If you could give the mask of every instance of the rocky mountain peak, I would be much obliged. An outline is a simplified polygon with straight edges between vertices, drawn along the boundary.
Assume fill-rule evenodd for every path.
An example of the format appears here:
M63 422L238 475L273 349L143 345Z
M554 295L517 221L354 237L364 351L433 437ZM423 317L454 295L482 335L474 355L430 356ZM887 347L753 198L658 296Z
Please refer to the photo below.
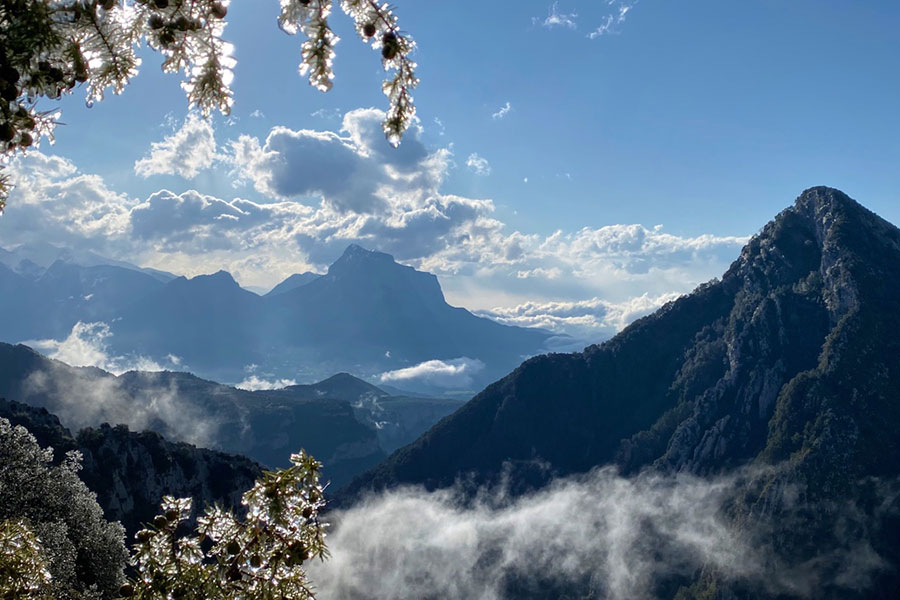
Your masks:
M380 269L390 268L392 266L401 267L395 261L393 256L389 254L373 250L368 250L356 244L350 244L341 256L328 269L329 274L373 268Z
M754 461L773 462L789 459L811 465L836 464L846 473L863 474L882 468L876 457L900 452L900 414L895 401L900 385L900 349L894 332L900 330L900 231L836 189L811 187L752 238L724 276L636 322L609 341L579 354L537 356L476 396L462 409L433 428L428 434L349 487L354 490L410 482L439 488L472 471L486 480L502 471L504 462L545 459L558 474L584 471L599 465L615 463L627 473L650 467L708 475ZM860 435L867 430L892 433Z

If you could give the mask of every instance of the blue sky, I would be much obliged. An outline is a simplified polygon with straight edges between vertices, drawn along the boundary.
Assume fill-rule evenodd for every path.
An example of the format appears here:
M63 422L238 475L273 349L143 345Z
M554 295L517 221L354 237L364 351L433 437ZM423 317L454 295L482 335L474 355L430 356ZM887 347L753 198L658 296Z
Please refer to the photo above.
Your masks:
M296 73L300 39L282 34L274 24L279 5L273 0L234 0L225 36L236 46L235 106L231 120L217 115L209 124L188 117L178 77L159 73L159 58L147 52L141 74L123 94L86 109L80 92L62 101L63 121L55 147L46 145L16 166L24 179L0 224L2 245L38 239L87 248L119 258L191 275L226 267L245 285L266 287L294 271L324 268L350 241L392 252L402 261L438 273L452 303L491 311L509 322L603 332L722 272L744 241L808 186L828 185L840 188L892 222L900 224L900 37L900 6L896 2L835 0L662 1L398 2L400 22L417 40L420 86L415 96L420 123L394 155L372 131L378 113L358 109L385 108L378 55L355 39L348 20L338 10L331 20L339 36L335 88L326 95L315 91ZM405 174L403 181L384 173L385 165Z

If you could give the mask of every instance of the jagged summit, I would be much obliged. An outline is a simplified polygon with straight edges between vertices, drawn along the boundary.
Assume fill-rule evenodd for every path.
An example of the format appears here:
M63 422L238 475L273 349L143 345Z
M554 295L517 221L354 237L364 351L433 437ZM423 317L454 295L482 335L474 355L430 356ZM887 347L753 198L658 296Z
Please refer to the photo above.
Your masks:
M343 253L328 269L328 274L338 274L344 271L350 270L375 268L380 269L394 267L413 270L411 267L406 267L397 263L392 255L382 252L374 250L368 250L356 244L350 244Z

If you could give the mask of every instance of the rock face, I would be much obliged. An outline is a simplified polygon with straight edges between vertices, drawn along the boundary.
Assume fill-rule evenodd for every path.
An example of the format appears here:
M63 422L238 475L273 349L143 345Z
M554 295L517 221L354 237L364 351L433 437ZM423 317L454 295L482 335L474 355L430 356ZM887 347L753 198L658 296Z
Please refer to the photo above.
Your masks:
M896 480L900 469L900 231L834 188L811 188L752 239L724 276L631 325L610 341L577 354L540 356L526 361L511 374L486 388L465 406L347 488L345 499L364 490L417 482L432 488L448 486L461 475L473 474L476 481L490 481L512 465L512 482L522 488L544 484L548 476L582 472L598 465L615 464L626 474L649 468L664 472L687 472L704 476L727 472L742 465L772 466L735 502L735 523L788 509L788 486L807 502L821 507L774 534L778 549L793 560L812 556L813 548L838 544L833 507L853 502L877 534L865 542L889 565L873 585L878 597L897 597L898 522L876 517L874 481ZM682 594L712 597L757 593L735 591L711 575ZM824 589L819 597L852 597L854 593ZM900 508L894 495L887 514ZM531 468L539 460L550 468Z
M21 425L34 435L41 447L53 447L55 460L61 460L67 451L78 450L83 456L81 478L95 494L107 520L121 521L130 537L144 523L149 523L158 512L163 495L194 498L195 509L215 503L239 510L241 496L261 474L262 468L247 458L195 447L187 444L169 442L154 432L131 432L124 426L111 427L107 425L82 430L75 438L60 423L58 418L45 410L15 402L0 400L0 417L6 418L14 425Z

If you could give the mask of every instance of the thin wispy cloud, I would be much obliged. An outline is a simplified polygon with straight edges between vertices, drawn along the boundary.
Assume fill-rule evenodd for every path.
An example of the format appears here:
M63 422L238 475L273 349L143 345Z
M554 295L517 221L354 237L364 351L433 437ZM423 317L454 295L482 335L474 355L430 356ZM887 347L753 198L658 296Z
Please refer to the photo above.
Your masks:
M466 166L477 175L482 176L486 176L491 174L491 166L487 160L476 153L471 153L466 160Z
M337 108L321 108L311 113L310 112L311 116L323 119L331 120L335 120L340 119L342 115L342 111Z
M144 356L138 355L120 356L112 354L109 349L108 341L113 335L107 323L101 322L84 323L79 321L73 327L69 335L63 340L46 339L42 340L30 340L23 343L43 353L49 357L75 367L96 367L117 375L130 371L160 371L182 367L180 358L169 354L164 364Z
M511 103L508 100L498 111L492 114L492 118L496 120L502 119L507 116L507 115L512 109Z
M433 122L434 122L438 129L438 135L443 136L445 135L445 131L446 131L445 127L443 123L438 117L434 117Z
M559 12L558 2L554 2L549 8L547 17L542 19L533 16L532 21L535 25L539 24L543 27L550 29L551 28L562 27L574 29L578 26L576 20L578 16L576 12L568 13Z
M637 0L609 0L608 4L614 11L607 15L604 22L587 36L592 40L607 34L615 34L619 33L618 28L626 19L628 14L637 3Z

